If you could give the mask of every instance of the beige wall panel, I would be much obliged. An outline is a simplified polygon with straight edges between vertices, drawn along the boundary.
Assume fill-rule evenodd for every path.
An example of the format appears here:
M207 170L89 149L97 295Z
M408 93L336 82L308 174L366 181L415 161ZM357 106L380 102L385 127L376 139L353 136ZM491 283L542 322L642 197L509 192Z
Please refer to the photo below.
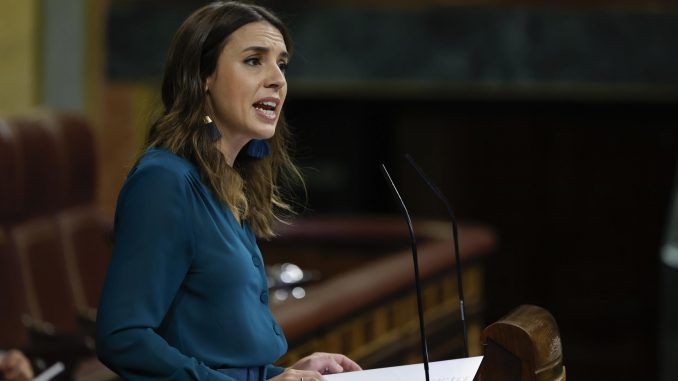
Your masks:
M37 104L39 97L40 78L38 69L40 42L40 31L39 0L0 0L0 113L5 114L24 112Z
M88 119L100 130L103 117L102 112L103 97L105 82L105 26L106 14L110 5L110 0L100 0L98 1L87 1L85 4L85 10L86 17L84 26L87 34L85 41L85 87L84 91L85 97L85 112Z

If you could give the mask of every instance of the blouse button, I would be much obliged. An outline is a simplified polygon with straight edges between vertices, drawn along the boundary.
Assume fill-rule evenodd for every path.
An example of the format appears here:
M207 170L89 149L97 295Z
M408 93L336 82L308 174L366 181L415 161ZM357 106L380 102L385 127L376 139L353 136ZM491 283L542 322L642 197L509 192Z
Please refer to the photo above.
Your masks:
M258 257L254 256L252 256L252 260L255 266L255 267L259 267L261 266L261 262L259 261Z
M268 293L265 291L263 291L260 295L260 299L262 303L267 304L268 302Z
M282 334L282 331L280 327L277 323L273 323L273 329L275 333L279 336Z

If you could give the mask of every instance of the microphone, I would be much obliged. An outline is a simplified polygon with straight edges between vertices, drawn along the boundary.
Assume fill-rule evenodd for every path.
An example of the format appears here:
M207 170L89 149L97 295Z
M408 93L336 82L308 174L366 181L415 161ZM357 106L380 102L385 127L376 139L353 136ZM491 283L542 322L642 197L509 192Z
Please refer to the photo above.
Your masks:
M453 241L456 264L456 269L458 293L460 307L461 319L463 328L464 350L464 356L469 358L468 349L468 336L464 304L464 297L462 281L461 264L459 250L458 229L456 219L453 211L448 200L440 190L416 163L412 157L407 153L405 157L418 174L438 198L443 202L447 209L450 218L452 222L453 234Z
M413 257L415 279L419 320L421 340L422 352L426 381L429 381L429 363L428 350L424 325L423 308L419 270L416 240L413 227L410 216L404 202L399 193L384 164L381 164L380 169L387 183L390 187L394 198L396 202L399 206L408 226Z

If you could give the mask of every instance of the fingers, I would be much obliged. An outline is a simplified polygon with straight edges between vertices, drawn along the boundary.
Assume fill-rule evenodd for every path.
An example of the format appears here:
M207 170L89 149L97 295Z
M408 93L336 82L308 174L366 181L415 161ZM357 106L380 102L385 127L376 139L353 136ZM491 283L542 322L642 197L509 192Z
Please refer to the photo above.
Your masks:
M355 371L361 371L362 369L359 365L352 360L350 359L346 356L342 354L334 354L334 359L343 369L343 371L348 371L346 372Z
M7 354L8 353L4 352L0 354L0 370L4 371L7 366L8 366L7 363L8 359L7 358Z
M0 362L0 369L2 369L8 379L15 375L19 370L21 362L23 356L22 356L15 350L11 350L5 354Z
M7 352L0 361L0 370L2 370L7 380L23 381L33 379L33 371L27 358L20 352L16 350L12 350Z
M359 371L363 369L356 363L343 354L327 353L315 353L310 357L314 357L318 360L313 369L317 370L325 374L328 373L335 373L355 371Z
M336 360L333 355L329 354L329 361L325 368L323 368L322 372L323 374L327 374L340 373L344 371L344 369Z
M299 378L293 379L290 381L300 381L302 376L303 377L303 381L326 381L326 380L319 372L315 371L299 371L303 373Z
M347 357L341 354L327 353L321 352L317 352L305 357L294 364L291 368L299 370L311 370L319 372L323 374L329 374L363 370L360 366Z
M344 369L335 359L336 355L331 353L317 352L307 357L308 361L309 369L315 370L323 374L327 374L340 373L344 371Z
M301 370L289 368L281 374L270 380L271 381L327 381L319 372L310 370Z

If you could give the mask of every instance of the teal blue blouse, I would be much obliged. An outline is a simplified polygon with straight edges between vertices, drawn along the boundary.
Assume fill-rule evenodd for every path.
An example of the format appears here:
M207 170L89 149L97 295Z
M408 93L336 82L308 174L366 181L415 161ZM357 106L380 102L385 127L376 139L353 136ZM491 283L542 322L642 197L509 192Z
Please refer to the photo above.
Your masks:
M231 381L235 379L216 371L221 368L265 367L269 378L280 374L284 369L270 365L287 351L287 344L281 329L272 316L268 303L267 281L263 261L253 233L247 222L240 224L227 207L220 203L201 180L197 168L190 162L163 149L151 148L143 156L128 176L119 196L116 209L114 249L100 300L97 319L97 354L101 361L126 380L212 380Z

